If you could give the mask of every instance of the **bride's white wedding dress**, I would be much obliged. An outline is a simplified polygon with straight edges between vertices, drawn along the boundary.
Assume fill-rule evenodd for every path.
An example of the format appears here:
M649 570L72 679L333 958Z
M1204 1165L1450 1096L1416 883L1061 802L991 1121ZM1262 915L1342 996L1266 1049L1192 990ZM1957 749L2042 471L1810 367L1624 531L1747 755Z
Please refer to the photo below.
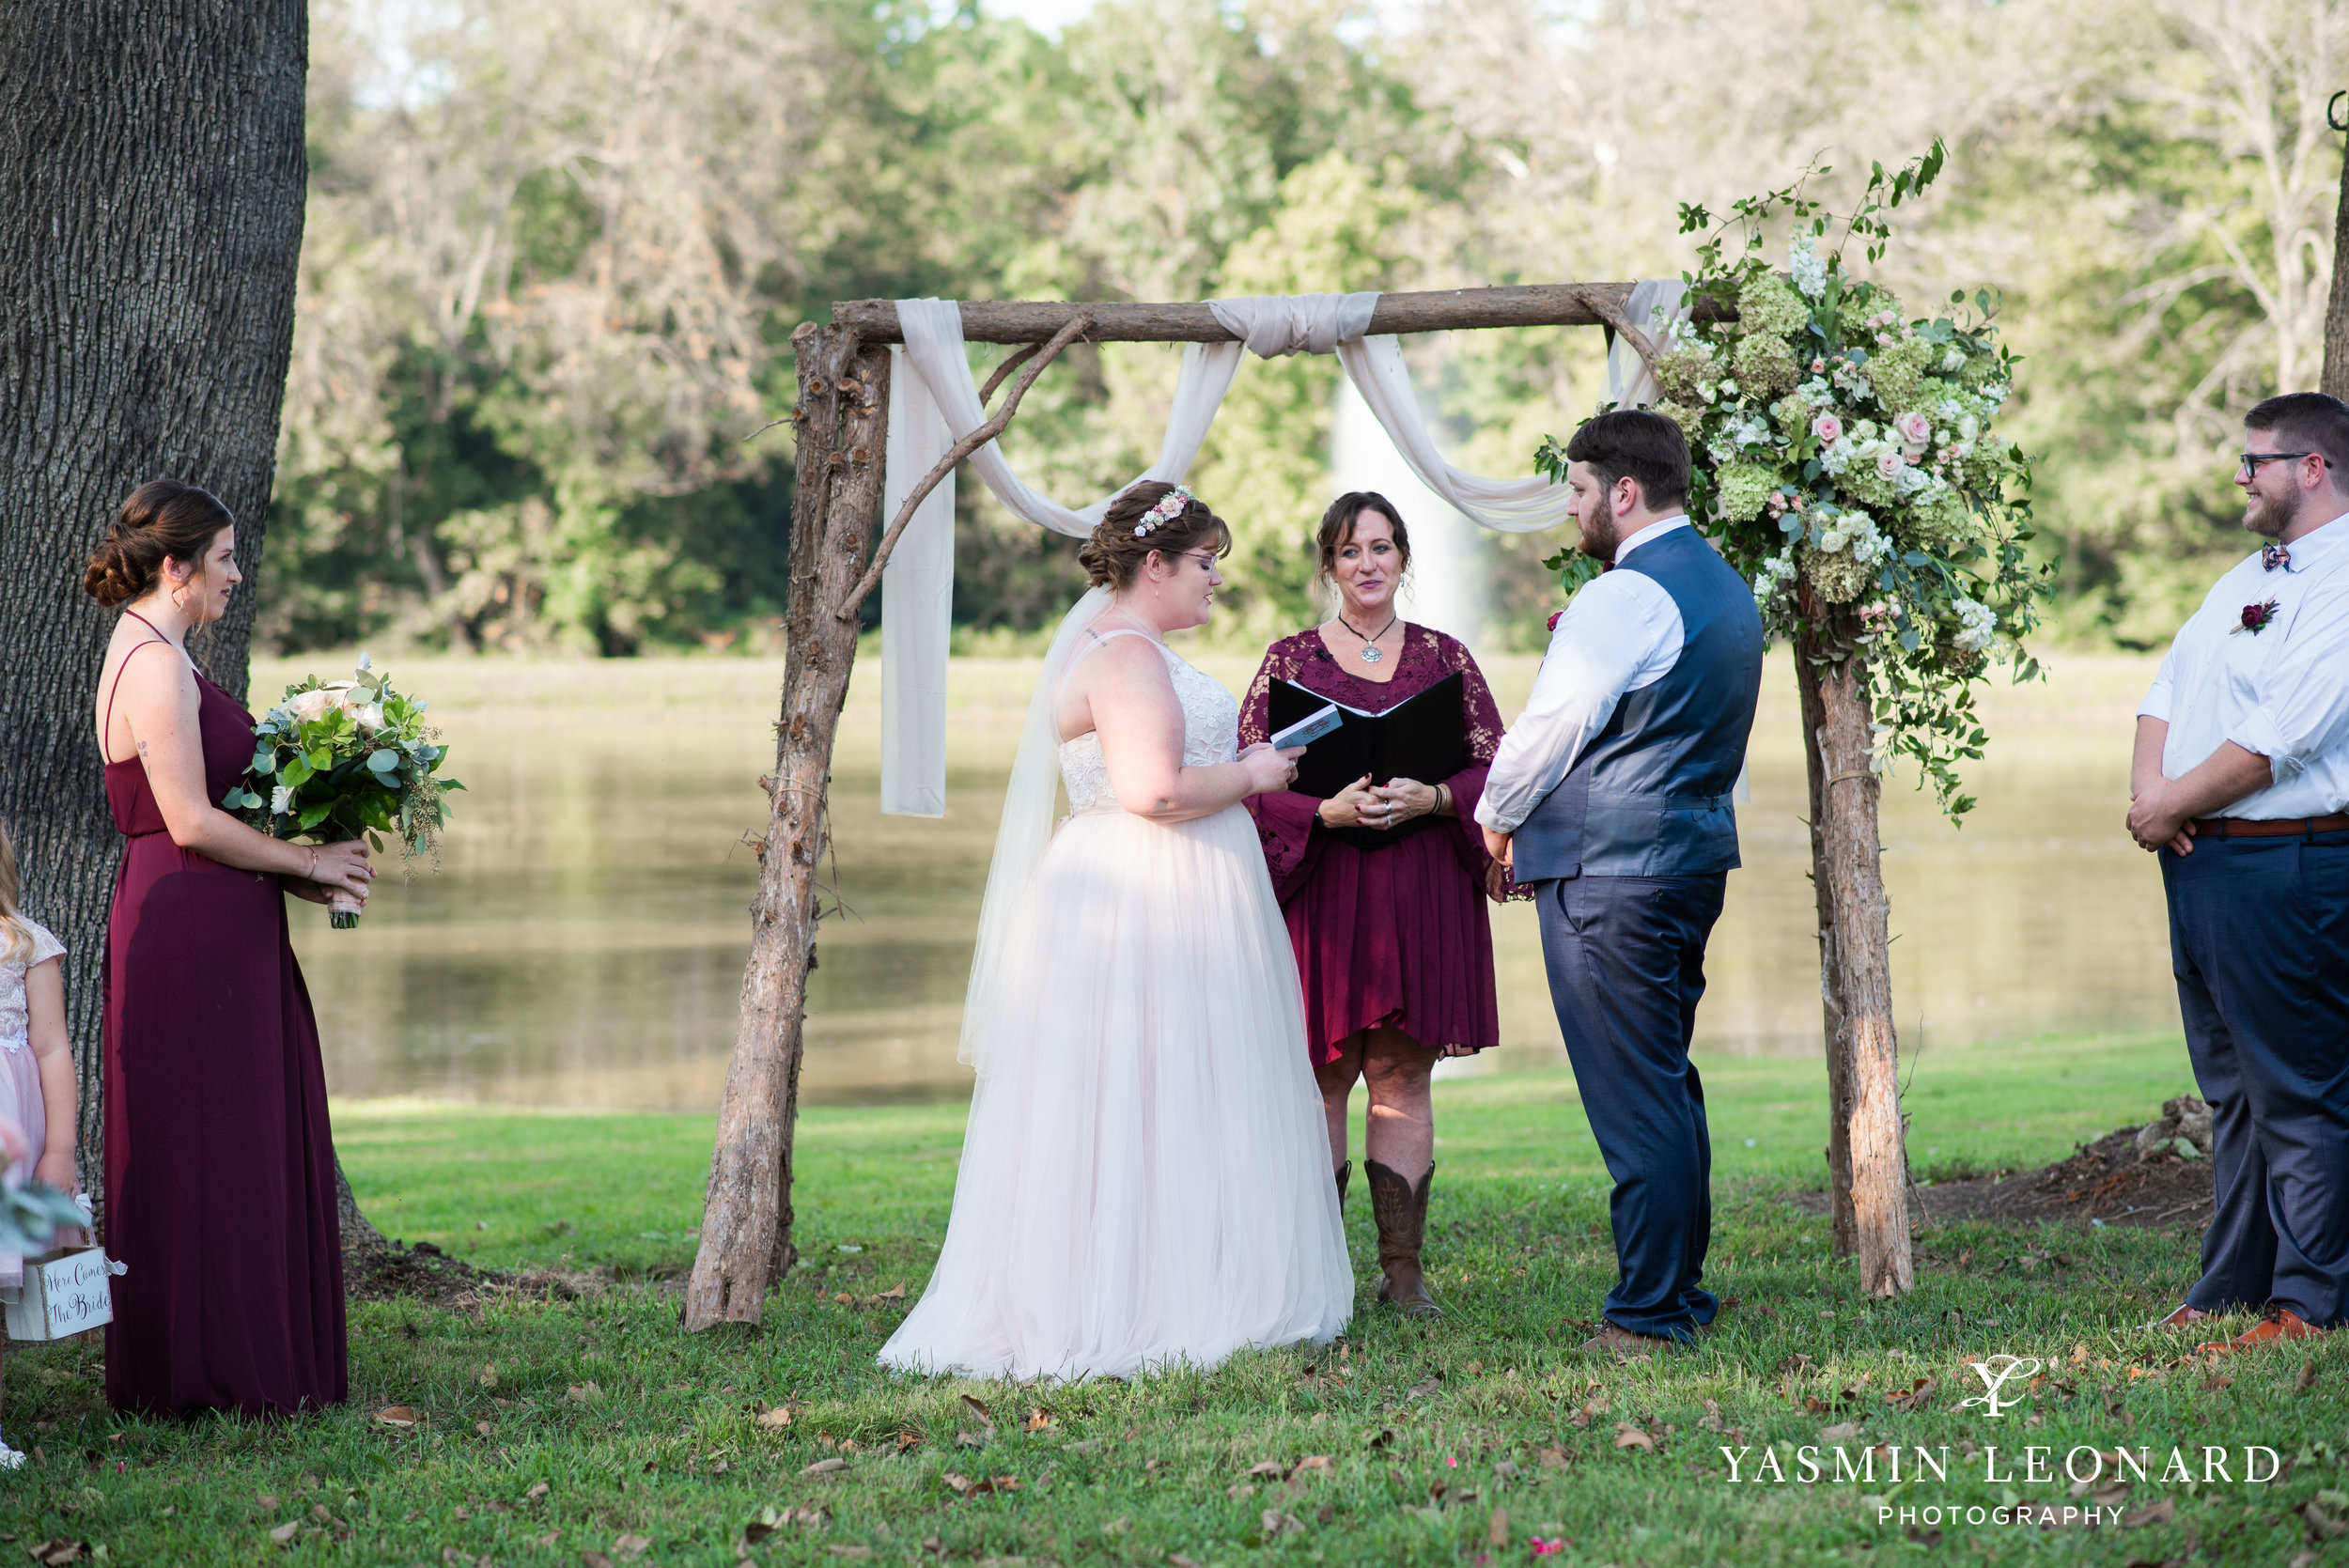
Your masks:
M1252 820L1240 806L1172 826L1127 814L1112 797L1098 736L1087 733L1057 748L1072 815L1051 835L1000 945L969 1040L980 1062L947 1236L930 1284L879 1358L886 1366L981 1377L1127 1376L1176 1362L1209 1368L1240 1347L1330 1340L1346 1325L1355 1293L1330 1171L1321 1107L1305 1052L1299 977ZM1237 757L1237 704L1220 684L1159 644L1185 717L1185 765L1228 763ZM1068 668L1112 635L1089 633Z

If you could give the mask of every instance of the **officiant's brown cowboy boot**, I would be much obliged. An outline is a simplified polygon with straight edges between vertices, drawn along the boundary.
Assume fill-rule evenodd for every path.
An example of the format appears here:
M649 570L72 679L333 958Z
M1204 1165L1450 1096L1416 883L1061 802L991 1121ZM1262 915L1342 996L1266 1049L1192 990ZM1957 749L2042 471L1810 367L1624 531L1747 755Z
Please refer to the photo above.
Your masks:
M1378 1258L1382 1272L1377 1298L1393 1302L1406 1316L1441 1316L1441 1309L1426 1286L1421 1261L1428 1200L1433 1173L1433 1164L1415 1188L1400 1174L1376 1160L1364 1159L1364 1170L1370 1188L1378 1236Z

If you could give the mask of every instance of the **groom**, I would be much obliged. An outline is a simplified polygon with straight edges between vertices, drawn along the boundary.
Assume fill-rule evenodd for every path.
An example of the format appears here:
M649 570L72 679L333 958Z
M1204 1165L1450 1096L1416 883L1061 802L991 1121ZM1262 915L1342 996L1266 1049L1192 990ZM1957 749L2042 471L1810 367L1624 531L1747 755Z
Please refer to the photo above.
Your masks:
M1757 698L1764 640L1752 590L1692 528L1685 511L1690 458L1677 424L1650 411L1616 410L1589 420L1568 444L1568 477L1581 550L1608 565L1558 618L1526 710L1499 746L1476 814L1492 855L1536 889L1548 983L1583 1104L1615 1187L1610 1208L1620 1272L1588 1351L1643 1357L1669 1341L1688 1342L1718 1312L1718 1299L1699 1285L1709 1238L1709 1146L1701 1082L1688 1056L1706 940L1722 907L1727 871L1740 864L1731 792L1741 772Z

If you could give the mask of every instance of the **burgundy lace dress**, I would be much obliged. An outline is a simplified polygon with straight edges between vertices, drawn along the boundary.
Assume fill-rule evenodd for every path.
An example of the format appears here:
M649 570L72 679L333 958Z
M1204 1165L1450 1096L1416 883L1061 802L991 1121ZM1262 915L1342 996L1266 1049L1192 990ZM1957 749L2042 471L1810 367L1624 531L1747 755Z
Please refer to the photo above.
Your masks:
M1498 1009L1486 893L1508 897L1517 892L1488 858L1472 815L1503 730L1497 706L1472 657L1461 643L1433 629L1408 623L1395 674L1384 684L1364 679L1330 655L1316 629L1273 643L1247 693L1239 724L1242 746L1268 738L1270 681L1283 678L1346 706L1383 711L1455 672L1463 675L1470 766L1441 783L1450 786L1457 815L1373 851L1335 840L1318 822L1319 798L1290 791L1248 800L1289 931L1303 987L1309 1050L1316 1064L1338 1059L1342 1040L1369 1027L1392 1027L1443 1055L1470 1055L1498 1043Z

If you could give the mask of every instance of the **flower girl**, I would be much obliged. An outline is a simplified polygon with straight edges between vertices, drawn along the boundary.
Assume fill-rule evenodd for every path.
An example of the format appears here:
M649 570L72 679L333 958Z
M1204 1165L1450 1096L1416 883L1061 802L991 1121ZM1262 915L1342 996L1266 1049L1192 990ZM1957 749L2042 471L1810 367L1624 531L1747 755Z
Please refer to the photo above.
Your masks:
M19 875L13 846L4 825L0 825L0 1127L17 1135L0 1134L0 1157L10 1157L1 1177L10 1188L31 1179L66 1193L76 1190L76 1088L66 1027L60 957L66 949L49 931L20 913ZM0 1250L0 1301L16 1301L22 1289L24 1260L21 1254ZM0 1436L0 1469L19 1468L25 1458Z

